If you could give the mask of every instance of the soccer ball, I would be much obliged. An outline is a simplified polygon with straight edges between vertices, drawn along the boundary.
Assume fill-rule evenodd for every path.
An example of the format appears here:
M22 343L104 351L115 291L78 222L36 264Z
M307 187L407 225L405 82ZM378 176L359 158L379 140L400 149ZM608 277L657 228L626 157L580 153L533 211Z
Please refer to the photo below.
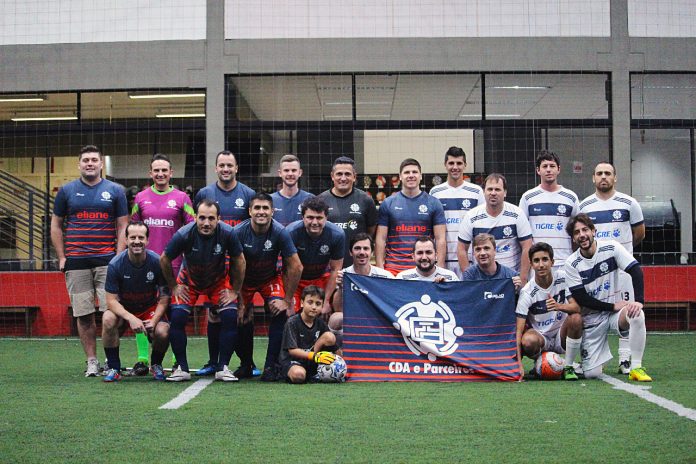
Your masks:
M342 357L336 355L335 361L331 364L322 364L318 365L316 378L321 382L326 383L337 383L344 382L347 372L347 366Z
M535 370L540 379L545 380L557 380L561 378L563 373L564 363L563 359L555 352L543 352L537 359L535 365Z

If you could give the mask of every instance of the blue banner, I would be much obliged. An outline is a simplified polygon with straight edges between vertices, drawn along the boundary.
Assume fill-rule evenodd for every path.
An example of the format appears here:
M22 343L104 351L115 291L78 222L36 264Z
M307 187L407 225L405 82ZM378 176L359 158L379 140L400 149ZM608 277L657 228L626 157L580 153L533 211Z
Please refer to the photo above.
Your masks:
M516 339L515 292L511 279L484 281L449 282L439 284L362 276L345 273L343 289L344 307L344 357L348 366L348 381L519 381L519 367L516 357Z

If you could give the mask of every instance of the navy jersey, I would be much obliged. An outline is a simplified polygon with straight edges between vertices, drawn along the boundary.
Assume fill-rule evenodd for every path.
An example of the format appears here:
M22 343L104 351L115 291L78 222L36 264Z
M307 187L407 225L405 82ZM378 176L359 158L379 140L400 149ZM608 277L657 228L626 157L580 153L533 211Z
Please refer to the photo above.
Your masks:
M196 206L204 199L208 199L217 203L220 208L220 216L222 221L230 226L234 226L250 217L248 212L250 199L255 195L255 191L239 181L232 191L226 191L220 188L216 182L203 188L196 194L194 202Z
M307 199L312 197L315 195L300 189L297 194L290 198L283 196L280 192L276 192L271 195L273 202L274 213L273 218L280 223L284 227L293 222L302 219L301 208L302 203Z
M385 269L401 271L413 268L415 264L412 259L412 252L413 244L417 238L424 235L433 237L433 230L435 225L446 225L446 220L443 207L440 201L424 192L412 198L405 196L401 191L389 197L381 205L379 211L378 225L388 227L386 243Z
M204 236L199 233L195 222L187 225L178 230L167 246L165 253L168 258L173 260L183 253L184 257L184 266L187 270L190 283L198 290L205 290L218 282L227 275L226 260L227 256L234 257L239 256L242 252L241 245L234 229L226 224L219 222L215 232L210 236Z
M134 314L142 313L157 304L159 296L168 293L168 289L160 267L159 255L150 250L146 250L146 258L144 263L139 266L133 265L128 256L128 250L125 250L112 259L108 266L105 287L106 292L117 295L120 303L128 311Z
M103 258L103 266L107 264L115 256L117 234L116 219L128 215L128 205L123 188L117 184L105 179L93 186L86 185L80 178L63 186L59 191L55 199L54 214L58 217L66 218L64 235L65 253L67 259L66 270L80 268L79 264L75 266L75 260L87 258Z
M364 191L354 188L348 196L340 197L335 195L329 190L323 192L318 196L329 206L328 220L343 229L346 236L344 258L344 266L348 266L352 264L353 260L349 252L349 246L351 238L356 234L367 232L368 227L374 227L377 223L377 210L374 202Z
M321 235L315 239L310 237L305 228L303 221L297 221L287 226L287 230L296 248L303 266L303 270L301 280L312 280L320 277L327 272L327 268L330 260L335 260L342 259L344 251L345 236L342 230L335 225L327 221Z
M235 230L242 246L247 265L244 283L245 287L254 287L259 286L267 282L277 275L277 263L279 255L285 258L289 257L297 253L295 246L287 230L278 222L273 220L269 229L266 233L258 235L252 229L251 218L236 226Z

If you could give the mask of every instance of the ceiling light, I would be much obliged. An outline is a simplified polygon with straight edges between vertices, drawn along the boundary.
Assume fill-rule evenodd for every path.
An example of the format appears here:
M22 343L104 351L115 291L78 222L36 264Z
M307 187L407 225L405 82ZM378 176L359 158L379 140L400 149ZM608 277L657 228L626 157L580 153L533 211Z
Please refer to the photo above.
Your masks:
M204 113L181 113L177 114L155 114L156 118L203 118L207 115Z
M51 121L72 120L76 120L79 118L76 116L48 116L44 117L15 117L10 119L15 122L30 121Z
M501 89L522 90L545 90L553 88L550 86L520 86L517 85L513 86L493 86L489 88L496 89Z
M13 95L1 96L0 94L0 102L35 102L44 101L47 99L43 96L39 95Z
M160 99L183 98L203 98L207 95L204 93L173 93L169 94L129 94L129 99Z

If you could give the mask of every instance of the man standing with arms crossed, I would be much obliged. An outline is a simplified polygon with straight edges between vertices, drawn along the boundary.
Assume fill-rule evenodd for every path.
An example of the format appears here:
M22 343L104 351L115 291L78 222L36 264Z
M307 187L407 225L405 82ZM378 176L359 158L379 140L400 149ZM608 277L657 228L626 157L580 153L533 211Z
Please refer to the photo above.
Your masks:
M233 228L220 221L218 204L208 199L204 199L197 205L196 222L186 225L175 234L160 259L163 274L172 292L172 302L170 336L170 342L179 366L166 380L176 382L190 380L190 376L186 350L187 340L185 329L192 306L200 296L205 295L212 306L208 313L216 313L220 321L219 339L215 341L220 350L217 358L210 359L215 371L215 379L227 382L239 380L229 371L228 366L234 349L237 332L237 297L242 287L246 265L241 246L236 233ZM186 263L176 280L173 275L171 262L183 253Z
M601 162L595 166L593 174L593 182L595 186L595 193L587 197L580 203L579 211L588 215L596 227L596 238L602 240L617 240L632 256L634 247L641 243L645 236L645 228L642 210L639 203L633 198L615 190L616 178L616 169L610 162ZM626 374L630 373L630 349L627 337L619 336L619 373ZM631 301L635 297L631 278L625 272L619 272L619 288L615 290L620 292L620 298L625 301Z
M344 260L343 265L347 267L353 263L353 258L350 251L349 245L353 237L361 233L367 233L370 237L374 238L377 220L377 211L374 201L363 191L355 188L356 174L353 159L342 155L334 161L331 172L331 177L334 187L321 193L319 197L326 202L329 208L328 220L341 228L345 232L347 248L344 253ZM327 295L328 299L332 295Z
M455 273L461 279L462 273L457 256L458 236L460 224L466 213L477 206L486 202L481 187L464 180L464 171L467 166L466 155L463 149L453 146L446 151L444 164L447 174L447 181L432 188L429 194L440 200L444 209L447 225L447 245L446 268Z
M273 218L284 227L293 222L302 219L301 210L302 203L308 198L313 196L312 194L299 188L299 181L303 172L298 158L294 155L290 154L286 154L281 158L277 172L282 181L282 187L280 191L271 194L274 209Z
M96 350L95 294L99 301L99 309L102 313L108 308L104 288L108 264L114 256L125 248L124 232L128 221L128 205L123 189L118 185L101 177L103 158L101 151L96 146L88 145L81 149L79 159L80 178L63 186L56 196L51 225L51 240L56 252L59 270L65 272L66 284L82 345L87 358L86 377L99 375L99 367Z

